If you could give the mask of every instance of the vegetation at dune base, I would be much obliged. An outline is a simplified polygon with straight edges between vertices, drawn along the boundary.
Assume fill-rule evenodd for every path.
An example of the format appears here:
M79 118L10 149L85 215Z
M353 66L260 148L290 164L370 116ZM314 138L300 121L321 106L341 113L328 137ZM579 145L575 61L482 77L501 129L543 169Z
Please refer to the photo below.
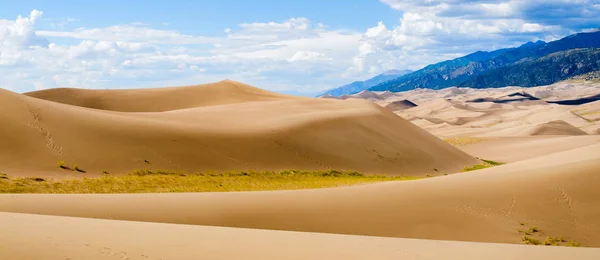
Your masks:
M336 187L378 182L408 180L417 179L412 177L391 177L383 175L366 175L356 172L348 172L331 170L327 171L312 171L290 170L277 172L273 171L241 171L221 173L189 173L173 171L153 170L137 170L127 175L119 176L105 175L94 178L79 178L63 180L55 180L40 178L0 178L0 193L152 193L175 192L214 192L237 191L286 190Z
M462 146L471 144L475 144L481 142L482 140L481 138L471 137L465 136L461 136L463 137L454 137L444 138L443 141L444 141L455 146Z
M580 243L573 241L569 241L565 239L561 236L553 237L555 236L548 236L544 238L542 234L543 233L539 228L535 227L530 227L526 229L518 229L518 232L523 235L521 239L522 242L529 245L533 245L556 246L566 246L577 247L581 246ZM521 222L521 226L525 226L525 224Z
M83 170L82 170L76 163L73 168L67 166L65 162L63 161L58 161L57 163L57 167L58 167L65 170L75 171L83 173L87 172Z
M473 166L467 167L462 170L464 172L472 171L476 170L483 169L495 166L497 166L505 164L506 163L493 161L491 160L487 160L481 159L482 163Z

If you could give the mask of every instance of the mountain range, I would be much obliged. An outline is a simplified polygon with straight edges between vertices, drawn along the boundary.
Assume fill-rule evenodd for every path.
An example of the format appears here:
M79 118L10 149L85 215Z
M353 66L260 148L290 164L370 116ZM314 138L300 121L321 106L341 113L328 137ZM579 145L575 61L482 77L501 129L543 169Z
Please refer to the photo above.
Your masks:
M454 86L460 87L483 88L496 88L510 86L517 86L530 87L551 84L555 82L579 75L600 70L600 31L592 31L568 36L556 41L548 42L541 41L529 42L518 47L502 49L491 51L479 51L459 58L430 65L416 71L392 77L388 77L383 81L366 88L353 88L347 87L358 82L331 90L325 93L334 96L339 96L345 94L354 94L364 90L401 92L419 88L436 89L441 89ZM376 82L375 78L363 82ZM346 92L340 94L342 88Z
M381 83L394 79L412 72L411 70L389 70L370 79L363 81L356 81L352 83L333 89L327 91L319 96L334 96L338 97L344 95L348 95L353 94L369 89L369 88Z

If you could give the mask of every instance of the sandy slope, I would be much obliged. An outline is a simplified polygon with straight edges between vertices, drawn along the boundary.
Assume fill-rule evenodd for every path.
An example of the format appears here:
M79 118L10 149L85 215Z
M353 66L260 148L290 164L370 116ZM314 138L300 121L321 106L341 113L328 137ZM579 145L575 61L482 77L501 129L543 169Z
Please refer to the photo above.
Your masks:
M565 151L600 143L600 136L587 135L585 136L525 136L503 137L476 138L469 144L463 145L459 145L460 149L470 154L480 158L504 162L514 162L546 155L563 151Z
M126 89L96 90L61 88L50 89L25 93L24 95L61 103L97 109L130 112L159 112L179 109L239 103L254 101L264 101L294 99L299 99L299 97L288 96L267 91L241 83L229 80L194 86L141 89Z
M93 109L48 101L0 90L0 102L3 106L0 117L3 123L0 133L0 171L11 175L55 177L100 175L104 171L119 174L142 168L164 169L190 171L272 169L337 169L396 175L439 175L439 171L452 172L477 162L474 158L442 141L387 110L364 100L339 100L284 97L230 81L205 86L148 90L81 91L81 95L94 94L94 97L106 101L101 105L108 110ZM88 173L83 175L59 169L56 165L61 159L72 167L76 164ZM128 113L109 110L146 111L171 110L163 112ZM71 90L57 90L42 93L63 93ZM87 99L76 95L69 102ZM223 93L215 94L217 87L224 88ZM170 102L161 103L165 93ZM190 106L190 108L170 110Z
M600 144L597 144L482 170L421 180L330 189L295 191L218 193L103 195L0 195L0 211L144 221L316 232L413 238L489 242L522 243L518 230L534 225L543 231L539 239L543 241L547 236L559 236L590 246L600 246L600 197L598 168L600 170Z
M102 260L107 259L128 259L133 260L154 259L342 259L401 259L410 260L443 259L459 259L463 260L496 259L542 259L555 260L570 259L591 260L600 258L600 249L555 247L539 247L515 245L387 238L308 233L241 229L199 226L176 225L76 218L4 213L0 213L0 258L16 260L35 260L42 259L53 260L76 259Z

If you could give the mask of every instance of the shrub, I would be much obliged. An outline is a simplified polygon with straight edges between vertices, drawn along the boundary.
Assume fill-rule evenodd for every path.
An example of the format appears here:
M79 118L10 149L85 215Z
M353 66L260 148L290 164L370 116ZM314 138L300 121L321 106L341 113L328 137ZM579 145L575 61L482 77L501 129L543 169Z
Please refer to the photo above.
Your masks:
M539 245L540 243L540 241L529 236L525 235L522 237L522 241L526 243L525 244Z
M71 170L68 166L66 166L65 162L61 160L62 161L58 161L57 163L57 167L62 168L60 169Z
M78 167L77 163L74 167L74 170L78 172L84 173L87 172Z

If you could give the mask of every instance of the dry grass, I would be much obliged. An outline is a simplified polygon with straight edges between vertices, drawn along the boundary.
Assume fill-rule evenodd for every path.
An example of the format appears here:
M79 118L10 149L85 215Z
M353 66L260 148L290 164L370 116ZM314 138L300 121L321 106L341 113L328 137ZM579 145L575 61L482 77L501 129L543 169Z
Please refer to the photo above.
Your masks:
M475 144L481 142L482 140L481 138L471 137L452 137L448 138L444 138L443 140L446 142L455 146L462 146L471 144Z
M382 175L364 175L358 172L322 171L305 171L293 170L276 172L270 171L250 172L206 173L190 173L166 171L137 170L128 175L122 176L113 176L105 175L101 177L93 178L71 179L58 181L40 178L30 178L0 179L0 193L154 193L177 192L215 192L238 191L287 190L321 188L346 186L367 183L388 181L411 180L417 178L405 177L390 177Z
M546 237L546 239L542 242L538 239L543 239L540 228L535 227L530 227L525 230L520 229L517 231L523 235L521 239L525 244L533 245L556 246L566 246L577 247L582 246L578 242L574 241L569 241L561 236L556 237L550 236ZM519 224L522 226L525 226L524 222Z
M506 163L487 160L481 159L482 163L483 164L473 165L475 166L466 167L461 171L465 172L472 171L497 166L505 164Z

